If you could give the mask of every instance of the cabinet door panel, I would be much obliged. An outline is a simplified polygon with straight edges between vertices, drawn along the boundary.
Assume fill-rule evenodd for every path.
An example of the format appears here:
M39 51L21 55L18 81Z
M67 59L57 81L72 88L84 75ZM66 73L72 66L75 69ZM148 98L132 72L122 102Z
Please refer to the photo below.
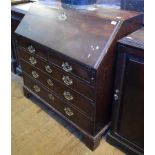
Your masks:
M125 153L133 155L140 155L144 154L144 49L143 28L137 31L120 40L118 44L117 49L118 54L117 54L115 79L114 84L113 102L112 117L111 129L107 136L107 141L113 145L124 151Z
M144 93L144 66L143 61L139 60L134 59L136 58L128 57L126 61L126 66L124 76L124 80L122 94L122 99L120 105L120 110L118 132L119 134L130 141L134 142L137 145L141 147L145 146L144 145L143 135L144 133L144 121L143 123L144 117L144 107L143 102L144 104L144 97L143 99Z

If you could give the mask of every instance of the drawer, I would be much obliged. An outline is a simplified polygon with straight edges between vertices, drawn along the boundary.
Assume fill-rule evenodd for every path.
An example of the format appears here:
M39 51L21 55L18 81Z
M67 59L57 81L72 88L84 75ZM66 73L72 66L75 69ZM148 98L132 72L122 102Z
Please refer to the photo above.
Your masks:
M40 69L45 72L52 77L53 77L58 80L62 83L83 95L95 101L95 88L92 86L91 86L77 78L74 77L56 67L51 64L50 63L49 65L47 61L44 61L35 56L35 57L31 54L27 52L22 48L20 48L20 50L19 54L22 59L28 62L32 65ZM49 68L46 67L48 66Z
M94 103L81 95L77 93L68 87L62 84L58 81L53 78L40 70L30 65L26 62L22 60L21 59L21 64L23 71L33 78L37 79L39 81L45 86L49 89L51 90L60 96L65 101L70 103L77 108L83 113L91 119L95 118L94 117Z
M75 61L69 58L64 55L58 54L54 54L54 52L49 52L49 61L64 71L68 73L84 80L91 84L91 83L95 83L95 76L90 67L86 66L87 65L83 65L81 64L80 66L79 62Z
M16 38L18 45L19 48L22 47L26 50L25 51L29 52L30 53L35 56L36 55L41 58L47 60L48 58L48 54L47 49L46 51L43 47L36 43L25 38L21 37L16 37Z
M68 119L86 131L87 131L92 134L93 132L93 125L94 125L92 121L91 121L82 114L76 109L67 103L62 100L54 94L43 87L40 83L35 80L33 80L25 74L23 74L24 84L26 86L33 92L36 94L48 104L53 107L62 114Z

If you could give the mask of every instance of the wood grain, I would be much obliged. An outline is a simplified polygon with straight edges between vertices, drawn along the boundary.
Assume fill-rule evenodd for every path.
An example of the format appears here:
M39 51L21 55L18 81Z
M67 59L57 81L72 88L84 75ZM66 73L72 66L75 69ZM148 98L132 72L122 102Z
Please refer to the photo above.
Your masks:
M12 74L12 155L125 155L123 153L109 144L102 138L100 146L93 152L86 147L80 140L82 136L79 131L78 131L45 106L37 101L37 103L30 100L24 97L22 90L22 86L23 84L22 79L14 74Z

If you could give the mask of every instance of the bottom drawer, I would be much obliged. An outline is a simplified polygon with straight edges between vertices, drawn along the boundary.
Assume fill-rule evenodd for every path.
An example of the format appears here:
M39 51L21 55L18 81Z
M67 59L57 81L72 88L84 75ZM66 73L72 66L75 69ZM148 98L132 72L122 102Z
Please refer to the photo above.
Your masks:
M43 87L41 83L37 81L32 79L27 75L26 76L23 72L24 85L30 89L30 90L36 94L48 104L55 108L58 111L62 114L68 119L78 126L82 129L91 134L93 134L93 129L94 123L87 118L82 115L78 110L72 107L72 106L65 102L61 99L60 99L54 94L50 91Z

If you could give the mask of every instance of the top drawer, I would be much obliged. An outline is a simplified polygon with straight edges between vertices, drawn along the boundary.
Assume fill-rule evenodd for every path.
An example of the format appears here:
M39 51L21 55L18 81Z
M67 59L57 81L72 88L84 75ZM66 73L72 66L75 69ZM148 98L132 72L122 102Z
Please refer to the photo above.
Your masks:
M32 54L34 54L43 59L46 60L48 59L48 51L46 50L40 45L34 42L22 37L17 37L17 44L22 47L28 52Z
M18 45L22 47L28 52L32 54L36 55L41 58L47 60L51 63L59 68L64 71L72 75L81 79L90 84L94 84L95 82L95 72L88 66L79 62L59 53L59 51L54 51L51 49L46 48L41 45L23 37L17 37L17 41Z

